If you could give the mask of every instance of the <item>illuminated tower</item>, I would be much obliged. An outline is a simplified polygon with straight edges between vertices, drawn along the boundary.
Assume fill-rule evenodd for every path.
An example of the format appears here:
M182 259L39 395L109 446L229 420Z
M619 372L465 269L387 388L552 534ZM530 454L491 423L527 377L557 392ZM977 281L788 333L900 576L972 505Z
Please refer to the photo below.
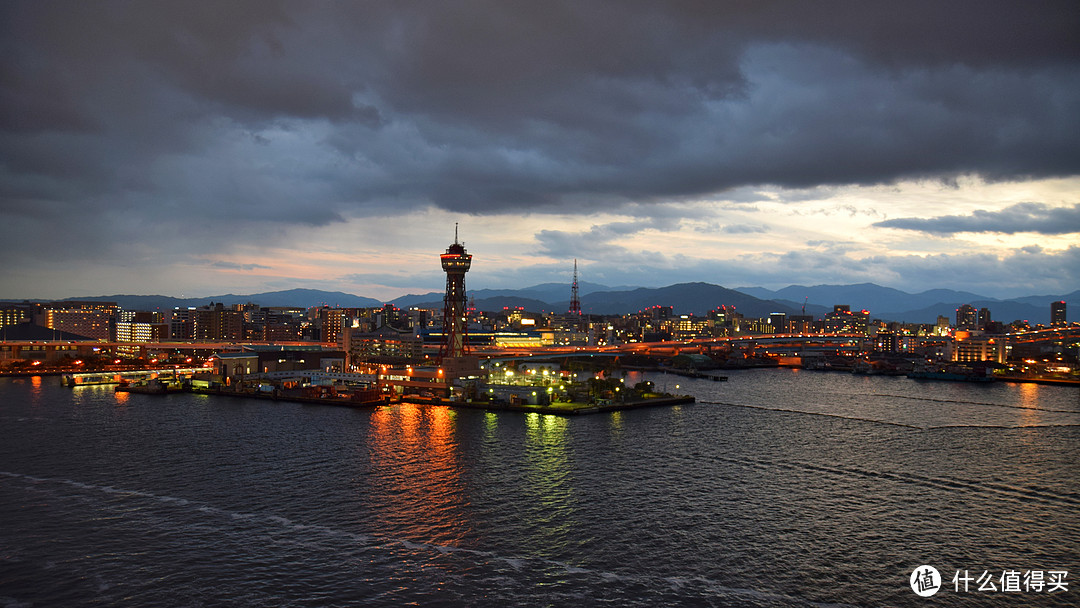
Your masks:
M467 253L463 245L458 242L457 225L455 223L455 240L441 256L442 267L447 276L443 318L444 341L440 351L440 359L463 357L466 353L466 338L467 332L465 274L470 269L472 256Z
M579 296L579 291L577 279L577 263L575 258L574 263L574 272L572 286L569 314L579 316L582 314Z

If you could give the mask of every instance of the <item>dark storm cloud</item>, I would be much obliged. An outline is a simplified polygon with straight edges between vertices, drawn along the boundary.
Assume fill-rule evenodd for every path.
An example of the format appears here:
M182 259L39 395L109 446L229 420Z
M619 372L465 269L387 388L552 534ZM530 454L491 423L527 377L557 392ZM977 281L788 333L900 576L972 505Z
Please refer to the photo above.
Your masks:
M1031 232L1049 235L1061 235L1075 233L1080 233L1080 204L1069 207L1051 207L1042 203L1029 202L1016 204L999 211L976 210L971 215L952 215L929 218L896 218L875 223L874 226L913 230L936 234L951 234L964 232L1016 234L1022 232Z
M605 207L705 196L754 184L806 187L976 173L991 179L1075 175L1080 160L1080 5L1075 2L669 2L597 1L535 2L495 0L464 2L5 2L0 15L0 213L25 215L26 206L70 207L96 219L88 223L72 212L52 216L52 230L63 232L95 227L112 239L109 217L137 215L123 224L170 224L177 239L192 217L210 218L243 235L242 225L323 225L359 215L399 212L430 204L470 213L542 209L589 213ZM0 234L7 243L23 238L8 225Z

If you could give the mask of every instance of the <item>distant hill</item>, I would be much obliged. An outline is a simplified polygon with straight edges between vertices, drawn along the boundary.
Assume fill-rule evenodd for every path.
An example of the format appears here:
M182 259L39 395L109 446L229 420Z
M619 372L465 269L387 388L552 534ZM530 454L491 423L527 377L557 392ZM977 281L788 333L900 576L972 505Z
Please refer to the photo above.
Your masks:
M67 300L116 302L121 308L129 310L170 310L177 307L196 307L219 302L226 305L253 303L266 307L275 306L292 306L306 308L327 305L338 307L376 307L384 304L379 300L358 296L341 292L332 292L308 289L294 289L289 290L243 295L229 294L195 298L179 298L156 295L147 296L133 295L90 296L67 298Z
M924 323L934 323L939 315L949 318L951 324L956 322L956 311L962 304L969 304L978 309L986 308L990 310L992 320L1001 322L1006 324L1016 320L1024 320L1033 323L1049 324L1049 300L1045 307L1040 307L1008 300L972 300L962 302L940 303L919 309L903 311L883 311L879 313L872 312L871 317L903 322Z
M570 298L570 285L562 283L546 283L520 289L488 289L468 290L468 296L476 300L478 307L485 310L498 310L506 306L522 306L533 311L537 301L546 305L545 310L557 310L551 306L561 302L568 302ZM425 294L409 294L389 301L399 308L441 306L444 293L440 292L429 292ZM593 283L579 282L579 298L593 292L617 289L634 289L633 287L623 288L615 288ZM501 303L494 301L489 305L487 301L496 298L509 298Z
M1039 307L1046 305L1051 302L1060 301L1066 301L1068 310L1077 305L1073 302L1080 302L1080 289L1071 293L1062 295L1029 296L1009 299L1010 301L1033 305Z
M835 304L849 304L853 310L866 309L873 315L876 311L902 311L922 308L945 302L961 302L992 299L977 294L943 289L939 289L913 294L871 283L847 285L822 285L812 286L792 285L776 291L759 288L740 288L736 290L765 299L782 299L799 303L800 307L806 298L809 305L822 306L830 312Z
M483 289L469 292L471 296L478 298L476 299L501 296L525 297L549 303L569 301L571 293L571 285L567 283L547 283L521 289L497 290ZM579 282L578 286L579 298L594 292L635 289L637 286L627 287L611 287L599 284L584 282Z
M748 317L764 317L773 312L784 312L788 314L798 314L798 310L779 303L765 300L713 284L697 282L679 284L658 288L642 288L626 291L597 292L581 298L583 312L598 314L623 314L635 312L656 305L673 306L676 313L702 315L722 305L735 306L737 311Z
M409 294L393 299L388 302L399 308L419 307L426 308L430 304L437 302L439 307L442 307L443 292L429 292L424 294Z
M934 323L939 315L948 317L954 323L956 309L965 304L990 310L992 319L1006 323L1016 320L1026 320L1032 323L1048 324L1050 319L1050 302L1062 300L1066 301L1068 310L1074 311L1069 318L1074 318L1080 308L1080 290L1064 295L1031 296L1002 300L968 292L945 289L935 289L913 294L870 283L852 285L820 285L811 287L795 285L774 291L758 287L741 288L737 290L762 298L774 299L800 308L804 299L808 297L807 312L819 317L837 304L848 304L853 310L868 309L872 318L915 323Z
M582 311L587 314L622 314L633 313L656 305L673 306L676 313L703 315L721 305L736 306L738 312L748 316L766 316L772 312L796 313L797 309L774 302L767 302L745 294L719 286L706 283L687 283L658 288L633 288L587 291L579 284ZM569 285L547 284L519 290L477 290L468 292L479 310L497 311L507 307L521 307L531 312L566 312L569 308ZM438 308L442 306L443 293L432 292L427 294L403 296L391 302L398 307L414 306ZM590 284L590 288L600 287Z
M820 318L833 310L833 308L809 303L799 302L779 298L770 300L784 305L794 310L798 311L798 314L804 314L803 310L805 307L805 315L811 316L816 318Z
M1050 302L1065 300L1073 321L1080 310L1080 289L1064 295L1031 296L1002 300L968 292L945 289L933 289L914 294L870 283L846 285L789 286L776 291L754 286L734 290L703 282L687 283L658 288L614 288L583 282L578 285L583 312L595 314L627 314L655 305L673 306L676 314L704 314L720 305L735 306L737 311L749 317L763 317L772 312L799 314L806 299L806 314L820 318L836 304L848 304L853 310L868 309L872 318L917 323L934 323L940 314L955 322L955 309L964 304L990 309L992 318L1006 323L1019 319L1035 323L1049 324ZM263 306L292 306L306 308L327 305L337 307L379 307L385 301L346 293L307 289L293 289L244 295L228 294L195 298L178 298L166 296L120 295L67 298L73 300L113 301L128 310L169 310L176 307L202 306L216 301L230 306L250 302ZM565 312L569 309L570 285L561 283L547 283L521 289L480 289L467 292L480 310L496 311L508 307L522 307L531 312ZM442 308L443 292L403 295L389 302L401 308L415 307Z
M497 311L507 308L521 307L530 312L549 312L558 310L550 303L530 298L513 295L512 290L508 290L508 295L499 295L483 298L476 297L480 292L468 292L470 300L475 302L476 308L481 311ZM417 308L442 309L444 293L432 292L424 295L412 295L394 300L391 303L400 308L419 307Z

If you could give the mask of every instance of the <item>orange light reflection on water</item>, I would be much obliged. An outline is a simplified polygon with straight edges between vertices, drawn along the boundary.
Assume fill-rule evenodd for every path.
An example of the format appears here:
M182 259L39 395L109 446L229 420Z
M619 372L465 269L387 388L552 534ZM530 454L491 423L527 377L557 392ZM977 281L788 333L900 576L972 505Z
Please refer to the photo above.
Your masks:
M1019 383L1018 385L1020 406L1026 408L1036 408L1039 404L1039 399L1040 385L1033 383Z
M1019 393L1018 398L1020 408L1018 426L1036 426L1043 422L1044 417L1038 408L1039 404L1040 388L1039 384L1029 383L1020 383L1018 386Z
M43 379L41 376L33 376L30 378L31 386L31 397L33 405L37 405L41 400Z
M420 406L404 403L393 407L380 407L372 412L368 443L372 452L373 478L380 479L385 483L369 488L369 494L376 517L386 528L417 542L455 545L471 531L464 509L469 503L461 476L461 455L455 436L455 413L447 407Z

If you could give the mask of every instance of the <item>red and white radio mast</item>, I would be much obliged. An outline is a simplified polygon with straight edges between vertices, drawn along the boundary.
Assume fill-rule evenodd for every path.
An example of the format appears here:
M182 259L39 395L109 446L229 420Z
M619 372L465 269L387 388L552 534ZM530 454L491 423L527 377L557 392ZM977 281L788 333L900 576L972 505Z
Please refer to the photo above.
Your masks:
M570 314L579 316L582 314L579 296L579 292L577 276L577 262L575 258L574 263L574 272L571 293L571 297L569 311Z

